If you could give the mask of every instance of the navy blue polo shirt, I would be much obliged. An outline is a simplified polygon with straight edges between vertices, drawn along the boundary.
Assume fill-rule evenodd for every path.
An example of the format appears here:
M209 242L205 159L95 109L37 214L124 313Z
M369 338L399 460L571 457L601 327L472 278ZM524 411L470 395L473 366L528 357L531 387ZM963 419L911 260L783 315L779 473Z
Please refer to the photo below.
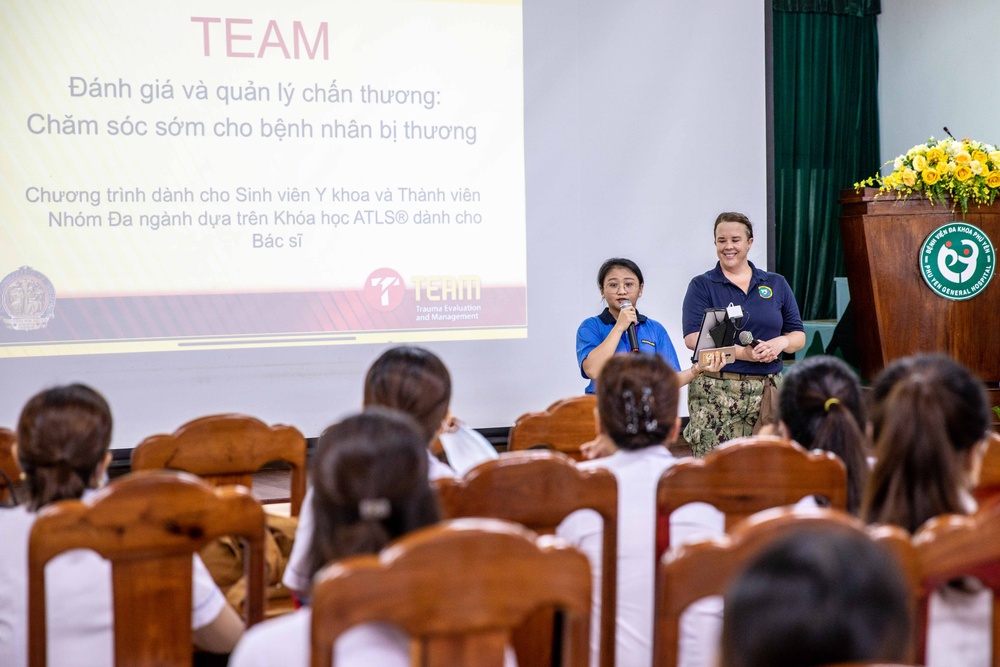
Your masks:
M753 263L749 263L753 273L747 293L726 278L718 261L715 268L692 279L689 285L683 304L682 327L685 336L699 332L704 313L707 308L722 308L733 304L743 307L744 316L740 324L740 330L751 331L758 340L766 340L795 331L804 331L798 307L789 285L783 276L756 268ZM763 375L781 373L782 361L780 357L773 362L763 363L738 360L724 367L724 371L753 375Z
M675 371L679 371L679 363L675 349L664 327L656 321L637 313L637 321L636 329L640 352L659 354ZM594 348L601 344L607 337L616 323L616 319L606 307L600 315L588 318L580 324L577 334L577 355L582 377L590 379L583 370L583 362ZM626 332L622 334L615 353L628 353L630 349ZM585 391L587 393L594 393L596 387L592 378Z

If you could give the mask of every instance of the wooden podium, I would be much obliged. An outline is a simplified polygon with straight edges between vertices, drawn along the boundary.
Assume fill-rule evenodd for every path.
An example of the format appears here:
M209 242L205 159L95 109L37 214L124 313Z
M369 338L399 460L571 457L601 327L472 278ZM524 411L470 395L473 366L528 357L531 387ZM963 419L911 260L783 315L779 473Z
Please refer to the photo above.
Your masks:
M1000 402L1000 275L996 275L977 296L962 301L950 300L932 291L921 274L920 253L924 241L936 229L951 222L969 223L985 233L1000 252L1000 197L993 206L970 206L968 213L925 199L898 200L893 194L884 194L876 198L877 188L867 188L862 191L846 190L841 192L842 214L840 224L852 306L855 315L863 378L870 381L892 360L919 352L944 352L962 362L987 383L992 406Z

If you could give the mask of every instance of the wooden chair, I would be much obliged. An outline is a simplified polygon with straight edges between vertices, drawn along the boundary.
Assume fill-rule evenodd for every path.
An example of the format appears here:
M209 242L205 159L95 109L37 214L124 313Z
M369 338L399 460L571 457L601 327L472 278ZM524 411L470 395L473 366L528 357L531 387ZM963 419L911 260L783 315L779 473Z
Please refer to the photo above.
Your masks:
M8 485L8 481L13 485L17 485L19 481L21 472L19 464L13 453L12 447L16 441L16 437L13 431L5 428L0 428L0 469L4 476L0 476L0 505L5 505L10 502L12 490Z
M555 605L567 618L563 639L562 666L589 665L590 566L584 554L553 537L536 535L519 525L491 519L460 519L440 523L405 536L377 555L352 557L327 566L319 573L312 592L312 667L330 667L334 642L346 629L361 623L379 621L397 625L413 639L413 663L428 667L502 667L511 629L519 626L534 609Z
M817 528L827 531L839 530L865 533L888 548L899 560L905 578L911 585L911 606L916 608L916 585L919 570L908 532L898 527L881 526L868 529L857 519L841 511L822 508L779 507L764 511L754 515L734 528L731 533L681 546L664 555L658 567L653 644L654 656L653 664L659 667L673 667L677 664L681 615L689 605L705 597L723 594L736 574L764 547L781 537L805 528Z
M263 618L263 564L264 516L261 506L244 487L215 488L185 473L158 471L139 473L117 480L97 493L91 502L63 501L49 506L40 513L31 531L29 543L29 666L46 666L46 617L45 566L53 557L72 549L90 549L111 562L114 604L116 664L191 665L192 555L210 540L223 535L238 535L246 542L249 588L246 620L249 626Z
M669 515L681 506L694 502L706 502L724 514L726 530L752 514L769 508L794 504L811 494L826 497L833 508L845 510L847 493L845 465L833 453L822 451L808 452L796 443L774 436L753 436L728 441L702 459L683 459L663 473L657 488L657 557L670 547Z
M989 436L989 444L985 455L983 459L979 482L973 491L973 495L980 504L995 500L1000 496L1000 434L992 431Z
M221 414L199 418L184 424L172 434L155 435L145 439L133 451L131 459L132 470L173 469L195 474L217 485L240 484L252 487L252 475L268 462L281 461L291 466L291 515L298 517L306 487L306 441L299 429L284 425L269 426L254 417L236 414Z
M616 479L609 470L580 470L564 454L546 451L509 452L495 460L482 463L471 470L462 478L443 479L435 481L444 516L449 518L488 517L517 522L538 533L551 534L568 515L577 510L588 509L596 511L603 520L603 538L601 571L600 666L614 666L617 575L617 533L618 496ZM521 667L531 664L552 664L552 617L541 614L539 620L531 623L531 628L515 638Z
M931 519L920 528L912 539L920 565L920 605L917 620L917 659L923 663L926 657L928 600L931 594L951 581L965 577L974 577L993 591L992 638L992 665L1000 667L1000 504L994 502L973 515L945 515Z
M580 446L598 436L596 415L596 396L591 394L562 399L554 403L543 411L527 413L518 418L510 431L508 446L509 451L525 450L538 445L542 445L568 455L576 460L581 460Z

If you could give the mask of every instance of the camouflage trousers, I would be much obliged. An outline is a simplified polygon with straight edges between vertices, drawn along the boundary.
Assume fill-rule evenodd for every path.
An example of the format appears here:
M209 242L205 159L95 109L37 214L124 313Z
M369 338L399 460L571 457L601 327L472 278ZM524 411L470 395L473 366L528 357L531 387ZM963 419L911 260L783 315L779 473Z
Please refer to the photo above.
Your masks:
M683 432L684 438L690 445L694 457L704 457L721 443L732 439L751 435L760 417L761 405L765 387L771 382L780 383L780 374L760 376L746 376L742 379L718 379L702 375L695 378L688 387L689 421Z

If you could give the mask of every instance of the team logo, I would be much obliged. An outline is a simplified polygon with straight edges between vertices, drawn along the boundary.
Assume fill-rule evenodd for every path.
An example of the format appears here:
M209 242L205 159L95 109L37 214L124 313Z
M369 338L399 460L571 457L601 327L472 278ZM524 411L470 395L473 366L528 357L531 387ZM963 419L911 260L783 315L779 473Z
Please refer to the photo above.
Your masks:
M393 310L402 303L405 293L405 284L400 274L391 268L380 268L372 272L365 281L364 290L365 298L369 305L377 310L385 312Z
M758 292L761 298L768 299L773 296L773 291L770 287L766 286L758 286Z
M6 328L14 330L27 331L45 328L54 315L55 293L53 285L45 275L27 266L25 266L9 274L0 281L0 319Z
M995 251L991 241L981 229L964 222L952 222L938 228L929 235L921 247L919 261L921 274L928 285L938 295L951 300L968 300L981 292L993 277L995 262Z

